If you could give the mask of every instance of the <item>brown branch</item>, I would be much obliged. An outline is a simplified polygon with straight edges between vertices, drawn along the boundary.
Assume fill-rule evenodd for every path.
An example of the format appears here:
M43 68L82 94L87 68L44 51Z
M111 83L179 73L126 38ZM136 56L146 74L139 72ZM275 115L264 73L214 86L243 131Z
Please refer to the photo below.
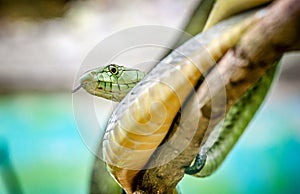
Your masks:
M300 48L300 42L297 37L300 33L300 3L296 0L278 0L271 5L266 15L244 35L238 46L229 51L207 77L206 80L213 80L218 76L222 76L223 83L220 82L216 83L214 97L218 96L224 83L225 84L227 101L226 109L228 110L233 103L240 97L261 77L262 77L275 61L279 60L285 51L295 50ZM183 152L170 162L161 166L146 170L141 172L136 180L136 189L135 194L142 193L173 193L175 187L184 175L184 168L190 164L200 148L200 144L209 125L213 127L224 115L217 111L212 111L211 100L206 101L209 89L207 84L202 84L197 92L199 103L207 102L201 109L201 115L199 123L198 130L187 148ZM172 148L162 148L155 153L155 156L151 162L162 161L168 160ZM183 128L177 127L180 133L175 139L174 144L179 141L185 141L185 134L191 133L188 128Z

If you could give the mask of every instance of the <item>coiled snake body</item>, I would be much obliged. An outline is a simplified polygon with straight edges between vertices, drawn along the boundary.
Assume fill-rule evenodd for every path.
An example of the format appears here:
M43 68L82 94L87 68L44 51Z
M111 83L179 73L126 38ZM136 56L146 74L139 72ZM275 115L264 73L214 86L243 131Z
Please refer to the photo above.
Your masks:
M137 173L144 168L154 151L162 142L169 130L175 117L183 104L204 74L223 56L225 52L236 44L243 33L260 18L259 14L245 14L219 24L195 37L196 41L191 40L179 47L177 51L172 53L154 68L147 75L139 70L113 64L90 71L81 77L81 86L90 94L121 102L112 115L108 123L103 142L103 151L104 157L112 174L127 193L132 193L132 182ZM238 139L263 100L270 86L275 71L275 67L267 74L232 107L226 117L224 123L217 132L215 139L209 137L203 146L195 161L195 165L187 168L186 172L198 176L208 176L219 166Z

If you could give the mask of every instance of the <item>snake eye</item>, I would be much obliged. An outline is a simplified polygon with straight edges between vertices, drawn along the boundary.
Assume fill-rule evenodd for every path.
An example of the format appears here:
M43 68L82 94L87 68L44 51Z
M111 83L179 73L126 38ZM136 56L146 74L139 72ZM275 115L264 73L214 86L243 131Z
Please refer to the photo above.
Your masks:
M115 75L118 74L118 70L115 66L111 65L109 68L109 71L113 74Z

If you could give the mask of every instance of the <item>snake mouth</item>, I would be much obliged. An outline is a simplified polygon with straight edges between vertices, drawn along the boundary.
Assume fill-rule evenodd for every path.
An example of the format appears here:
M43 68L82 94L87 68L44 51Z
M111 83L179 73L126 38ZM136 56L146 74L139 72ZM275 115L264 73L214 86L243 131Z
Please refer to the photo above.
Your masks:
M137 86L138 81L129 82L125 83L121 83L109 82L105 81L105 82L98 81L98 84L97 89L105 92L109 92L120 93L125 92L122 90L131 90L136 84ZM118 89L113 89L113 88L117 88Z

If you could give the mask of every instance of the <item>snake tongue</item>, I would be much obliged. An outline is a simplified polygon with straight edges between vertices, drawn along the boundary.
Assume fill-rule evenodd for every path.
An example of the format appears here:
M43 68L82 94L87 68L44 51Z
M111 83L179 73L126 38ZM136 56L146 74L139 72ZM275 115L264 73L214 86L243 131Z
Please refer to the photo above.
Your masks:
M82 85L80 85L76 87L72 90L72 94L73 93L77 92L81 87L82 89Z

